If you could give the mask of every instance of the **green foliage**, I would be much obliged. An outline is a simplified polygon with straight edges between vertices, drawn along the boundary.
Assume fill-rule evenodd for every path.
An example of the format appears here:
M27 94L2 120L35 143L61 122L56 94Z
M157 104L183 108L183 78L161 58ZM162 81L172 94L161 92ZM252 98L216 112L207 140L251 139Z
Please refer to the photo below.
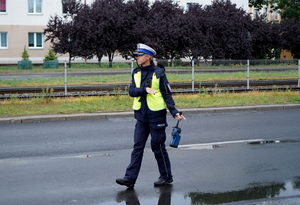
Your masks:
M289 19L293 19L297 21L300 21L300 4L299 0L249 0L249 7L255 7L259 9L260 9L265 5L270 5L270 7L272 10L277 12L280 13L282 19L285 20Z
M29 57L30 57L26 48L26 46L24 46L24 49L22 53L22 61L29 61Z
M47 89L42 89L42 94L41 92L42 99L44 99L47 104L52 102L53 96L54 98L53 94L54 90L53 88L45 88Z
M58 59L58 56L57 58L56 54L53 49L49 49L48 54L45 56L44 61L53 61Z
M254 7L260 9L264 6L262 5L267 5L268 3L268 1L264 0L249 0L249 7Z
M272 8L276 11L278 11L281 15L282 20L293 19L297 21L300 21L300 4L299 0L271 0L272 5L271 9Z
M51 99L52 104L50 105L42 98L33 98L25 100L16 100L16 98L12 100L14 102L0 101L0 116L32 115L35 114L49 114L58 113L62 114L81 113L89 113L105 111L105 112L112 111L118 111L131 110L132 102L132 98L128 95L111 96L107 95L108 96L83 97L79 98ZM231 93L217 92L213 95L187 94L174 95L174 99L178 108L199 107L226 106L244 105L265 104L295 103L300 102L299 92L285 92L281 91L275 92L262 92L252 91L254 92L242 93Z
M292 99L291 97L291 102L299 103L300 101L300 97L293 97Z
M18 94L13 94L10 99L10 103L13 104L17 104L18 102Z

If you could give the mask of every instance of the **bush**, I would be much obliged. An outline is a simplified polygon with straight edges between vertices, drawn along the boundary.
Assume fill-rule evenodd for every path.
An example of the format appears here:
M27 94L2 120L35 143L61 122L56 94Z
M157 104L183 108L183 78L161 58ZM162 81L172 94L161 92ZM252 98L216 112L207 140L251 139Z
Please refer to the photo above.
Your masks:
M48 54L45 56L44 61L44 68L58 68L58 56L57 58L55 51L54 53L53 49L49 49Z
M44 61L53 61L58 60L58 59L55 52L54 53L53 49L49 49L48 54L45 56Z
M22 56L22 61L29 61L29 57L30 57L27 50L26 51L26 46L24 46L24 52L23 50L22 54L21 58Z
M18 61L18 69L23 69L21 70L28 69L32 69L32 63L29 59L30 56L29 55L27 49L26 51L26 46L24 46L24 49L22 53L22 60L20 61Z

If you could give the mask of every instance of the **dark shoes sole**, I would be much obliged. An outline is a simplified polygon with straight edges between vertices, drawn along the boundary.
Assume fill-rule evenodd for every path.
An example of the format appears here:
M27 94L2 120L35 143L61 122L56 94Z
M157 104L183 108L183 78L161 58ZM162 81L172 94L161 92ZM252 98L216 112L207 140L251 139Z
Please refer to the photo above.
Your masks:
M134 188L134 183L132 183L125 178L117 178L116 181L116 183L120 185L127 186L129 188ZM173 179L166 180L161 178L159 178L155 183L154 181L154 186L165 186L171 184L173 181Z
M134 184L130 182L125 178L117 178L116 181L116 183L120 185L127 186L129 188L134 188Z
M171 184L173 181L173 179L166 180L161 178L159 178L155 183L154 181L154 186L163 186Z

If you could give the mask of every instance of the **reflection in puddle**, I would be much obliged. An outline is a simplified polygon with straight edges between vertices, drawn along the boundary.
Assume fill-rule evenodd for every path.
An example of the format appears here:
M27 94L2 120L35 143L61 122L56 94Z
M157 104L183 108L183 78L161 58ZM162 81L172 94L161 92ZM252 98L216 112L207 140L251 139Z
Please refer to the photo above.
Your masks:
M116 201L119 203L123 201L127 203L126 204L138 205L140 204L135 190L133 189L129 189L122 191L118 192L117 196L116 197Z
M215 193L193 192L183 195L179 195L172 192L172 186L167 186L159 188L159 198L152 198L148 199L141 196L138 196L137 192L138 190L133 189L129 189L122 191L118 192L116 196L116 201L112 202L105 203L105 205L109 205L118 203L122 204L131 205L154 205L152 204L165 205L204 205L219 204L235 202L250 200L254 200L271 198L278 197L285 197L300 196L300 177L295 177L294 181L285 183L274 183L264 184L260 183L256 184L249 184L249 187L242 190L223 192Z
M172 204L171 203L172 187L172 185L167 185L169 186L165 186L157 188L159 190L159 194L160 194L158 199L153 199L143 200L139 200L136 191L133 189L128 189L117 193L116 200L119 203L123 201L127 204L125 205L132 205L149 204L168 205Z
M262 144L277 143L299 143L300 141L298 140L255 140L247 143L250 144Z
M295 177L295 180L292 182L283 183L261 184L250 184L248 188L242 190L225 192L221 193L206 193L192 192L187 195L191 200L191 204L196 205L200 205L217 204L235 202L247 200L253 200L269 198L289 196L295 196L300 195L300 177Z
M249 188L242 190L225 192L223 193L202 193L192 192L187 195L191 200L191 204L196 205L220 204L225 203L235 202L249 200L253 200L269 198L280 197L295 196L300 195L300 185L299 187L300 178L298 178L297 181L285 183L275 183L267 185L253 184Z

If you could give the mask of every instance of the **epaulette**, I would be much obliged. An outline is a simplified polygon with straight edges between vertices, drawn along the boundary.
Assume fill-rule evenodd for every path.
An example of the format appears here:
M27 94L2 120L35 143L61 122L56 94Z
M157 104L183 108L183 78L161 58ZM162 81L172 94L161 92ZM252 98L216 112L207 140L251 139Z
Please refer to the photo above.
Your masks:
M163 76L165 72L165 68L163 66L163 68L156 66L154 67L155 69L155 73L158 78L159 78Z
M165 68L162 64L158 63L157 62L157 67L159 67L165 70Z

